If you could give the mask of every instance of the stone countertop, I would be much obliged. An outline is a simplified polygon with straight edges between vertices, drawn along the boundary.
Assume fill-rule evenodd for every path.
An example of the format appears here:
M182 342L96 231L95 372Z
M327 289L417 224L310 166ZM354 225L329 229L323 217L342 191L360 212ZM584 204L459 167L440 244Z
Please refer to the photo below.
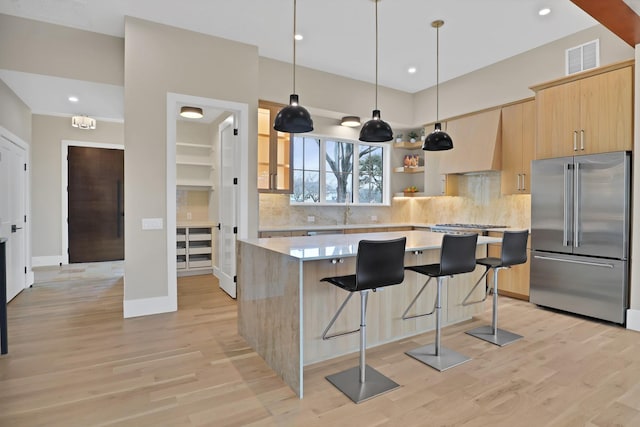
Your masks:
M177 227L216 227L218 223L214 223L209 221L177 221L176 226Z
M402 227L429 227L435 224L396 223L388 223L344 224L337 224L333 225L308 223L303 225L291 225L269 226L259 227L259 232L288 231L304 231L311 230L315 231L330 230L360 229L365 228L379 228Z
M356 256L359 240L385 240L407 237L406 251L440 249L444 233L439 233L413 230L415 231L400 231L335 235L325 235L290 237L255 238L245 239L238 239L242 242L250 244L275 252L290 256L305 261L327 259ZM478 236L478 245L501 242L501 238Z

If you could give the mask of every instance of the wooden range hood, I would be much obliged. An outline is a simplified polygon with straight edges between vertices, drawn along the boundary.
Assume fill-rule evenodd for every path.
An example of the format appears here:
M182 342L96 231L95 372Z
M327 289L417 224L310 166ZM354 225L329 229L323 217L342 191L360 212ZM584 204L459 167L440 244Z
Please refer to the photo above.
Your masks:
M502 146L501 131L501 108L494 109L468 115L446 121L446 131L452 137L454 148L449 151L442 152L439 167L439 174L459 174L490 171L497 171L501 169L501 150Z

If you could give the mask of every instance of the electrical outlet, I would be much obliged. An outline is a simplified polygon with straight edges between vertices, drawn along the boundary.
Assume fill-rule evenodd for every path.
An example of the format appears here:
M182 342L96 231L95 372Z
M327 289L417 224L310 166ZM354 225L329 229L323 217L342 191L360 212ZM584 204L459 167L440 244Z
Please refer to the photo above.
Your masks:
M191 212L187 212L186 214L187 220L190 220L188 221L192 220L192 214Z
M372 222L376 222L378 219L376 215L373 215L370 217Z
M310 223L314 223L315 221L315 216L308 216L307 218L307 222Z

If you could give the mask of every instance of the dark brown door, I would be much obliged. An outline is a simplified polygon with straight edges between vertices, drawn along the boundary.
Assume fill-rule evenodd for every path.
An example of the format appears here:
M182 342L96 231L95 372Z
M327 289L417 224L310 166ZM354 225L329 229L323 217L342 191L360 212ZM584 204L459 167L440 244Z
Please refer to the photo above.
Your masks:
M68 205L69 263L75 263L120 260L124 260L124 150L69 146L68 151Z

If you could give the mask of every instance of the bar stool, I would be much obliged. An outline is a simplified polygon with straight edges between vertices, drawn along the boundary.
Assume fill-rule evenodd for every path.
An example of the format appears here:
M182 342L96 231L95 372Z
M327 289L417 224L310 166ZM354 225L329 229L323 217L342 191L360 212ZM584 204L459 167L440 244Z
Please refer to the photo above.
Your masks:
M482 326L466 332L468 334L499 346L504 346L522 338L522 336L499 328L497 326L498 282L498 271L509 268L512 266L522 264L527 261L527 257L526 248L528 236L528 230L521 231L504 231L501 254L501 258L489 257L478 259L475 263L485 266L486 270L482 277L463 301L463 305L468 305L485 301L489 291L488 286L483 300L467 303L466 301L478 285L487 274L491 268L493 271L493 309L492 326Z
M478 234L455 235L445 234L443 238L440 260L440 264L434 264L404 267L404 268L429 277L414 299L402 315L403 320L430 315L435 312L436 318L436 337L434 343L406 352L410 356L440 371L445 370L471 360L470 358L447 348L441 347L441 304L442 284L445 277L474 271L476 264L475 256ZM406 315L413 306L430 281L434 276L437 280L437 291L433 309L429 313L410 315Z
M365 363L366 335L366 311L368 295L371 290L391 285L400 284L404 279L404 260L406 237L397 239L381 241L361 240L358 245L355 275L350 275L324 278L320 281L326 281L349 292L347 297L338 310L322 334L322 338L326 340L360 331L360 358L359 365L341 372L327 376L326 379L356 403L359 403L400 386ZM360 312L360 328L348 332L336 333L332 335L327 334L351 297L355 292L359 292L361 297Z

